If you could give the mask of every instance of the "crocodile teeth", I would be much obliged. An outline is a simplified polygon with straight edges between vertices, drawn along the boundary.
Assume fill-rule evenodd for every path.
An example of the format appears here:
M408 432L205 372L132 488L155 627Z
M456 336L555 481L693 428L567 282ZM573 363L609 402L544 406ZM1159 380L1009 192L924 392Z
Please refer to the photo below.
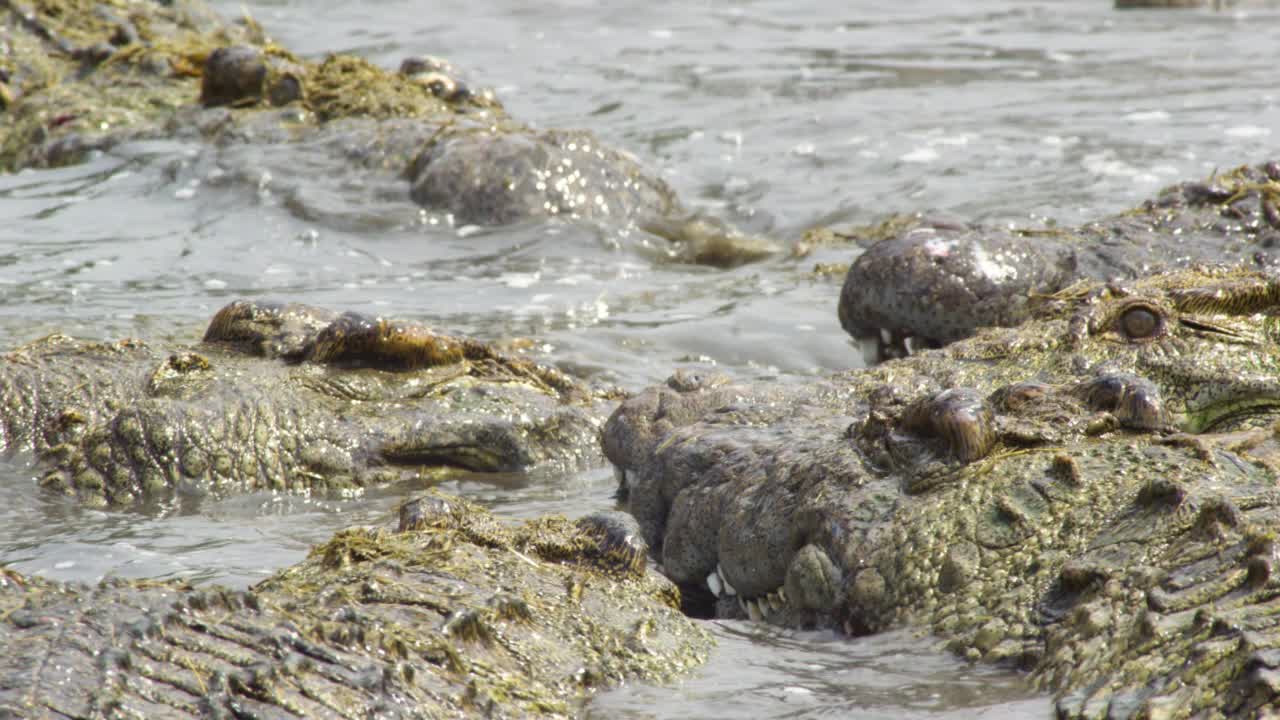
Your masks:
M883 328L879 328L879 332L880 338L882 344L887 346L892 345L893 339L891 333L887 329Z
M746 605L748 616L752 621L759 622L763 620L763 614L757 601L750 600L746 601Z
M738 603L741 609L744 614L749 614L747 606L747 601L741 596L737 596Z
M777 596L780 601L784 607L789 606L789 602L785 592L785 587L780 587L777 591Z
M718 563L715 573L718 577L722 585L724 592L729 595L737 595L737 591L729 582L725 576L721 566Z
M714 596L719 597L723 590L721 580L716 572L712 572L707 576L706 581L707 586Z
M766 597L769 606L773 612L780 612L785 608L785 604L778 595L778 591L773 593L769 593Z

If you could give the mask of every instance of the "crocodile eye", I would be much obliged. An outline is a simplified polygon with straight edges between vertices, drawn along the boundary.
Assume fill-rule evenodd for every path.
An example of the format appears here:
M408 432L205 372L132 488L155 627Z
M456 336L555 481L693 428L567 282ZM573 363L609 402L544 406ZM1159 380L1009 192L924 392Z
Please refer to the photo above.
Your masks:
M1117 327L1127 338L1134 340L1142 340L1154 338L1161 334L1164 328L1164 320L1163 313L1156 308L1145 304L1138 304L1125 309L1118 318Z

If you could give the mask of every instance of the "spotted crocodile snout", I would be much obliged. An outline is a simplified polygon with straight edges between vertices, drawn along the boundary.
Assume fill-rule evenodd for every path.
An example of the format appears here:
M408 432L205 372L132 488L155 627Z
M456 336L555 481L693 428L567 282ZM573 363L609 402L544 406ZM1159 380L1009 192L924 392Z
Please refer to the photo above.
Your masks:
M1075 259L1069 249L1052 242L1027 243L1025 238L1006 231L974 229L961 226L923 222L870 247L850 267L842 289L838 309L842 327L854 337L879 337L882 358L901 356L921 346L937 346L967 337L983 326L1014 326L1029 317L1027 298L1031 292L1051 292L1071 280Z

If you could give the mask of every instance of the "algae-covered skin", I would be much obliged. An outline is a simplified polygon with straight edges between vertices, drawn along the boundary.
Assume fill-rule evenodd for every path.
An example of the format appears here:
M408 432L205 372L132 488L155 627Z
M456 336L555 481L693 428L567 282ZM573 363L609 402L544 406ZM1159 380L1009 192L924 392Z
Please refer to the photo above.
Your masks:
M95 586L57 583L0 569L0 716L29 718L138 717L397 718L575 716L591 690L625 681L667 682L703 662L712 642L707 633L679 613L677 589L639 561L645 551L615 514L601 513L575 522L548 516L511 527L467 502L435 494L405 505L398 530L353 527L314 548L308 558L246 591L189 587L177 582L106 580Z
M296 134L342 118L411 119L422 123L422 141L453 120L473 115L499 127L511 122L497 101L483 93L442 98L409 74L384 70L356 56L332 55L312 63L271 42L251 19L226 24L199 1L41 0L29 6L21 0L3 0L4 53L2 59L8 99L0 116L0 168L44 167L78 162L88 150L103 149L132 138L183 135L192 132L249 138ZM280 107L294 107L298 112L280 113Z
M558 218L656 229L655 234L672 241L671 255L677 259L720 265L738 265L776 252L776 245L685 210L671 188L629 154L606 146L586 130L534 130L508 115L492 92L469 87L446 61L429 57L407 58L395 72L354 56L336 53L317 60L302 58L271 42L250 18L227 25L194 0L40 0L29 6L22 0L1 0L0 11L0 170L66 165L128 140L147 138L199 139L213 148L267 146L286 148L286 168L310 167L312 175L340 178L368 172L402 182L404 202L416 201L455 225L498 225L532 219ZM248 158L272 153L219 153L219 177L261 177L263 171ZM299 201L296 211L311 218L326 211Z
M1260 272L1213 268L1158 275L1124 286L1080 283L1044 300L1034 319L1017 328L987 330L942 349L805 384L731 384L719 378L680 375L625 402L605 426L605 452L620 470L629 503L666 574L684 588L689 607L790 625L835 627L857 635L910 624L934 631L963 656L1028 667L1035 681L1058 692L1062 717L1238 717L1280 700L1274 672L1280 628L1272 619L1280 585L1273 572L1280 519L1276 418L1280 416L1280 347L1277 343L1280 279Z
M1216 174L1206 180L1169 186L1134 210L1075 228L1018 230L925 220L896 226L891 236L871 245L848 269L837 309L842 325L851 335L880 337L882 357L902 356L913 345L934 346L969 336L980 326L1015 326L1029 317L1032 296L1053 292L1079 279L1109 280L1142 277L1161 270L1206 263L1231 263L1247 267L1280 266L1280 163L1273 161Z
M247 27L223 24L202 4L180 0L174 3L70 0L43 0L29 4L20 0L4 0L0 7L0 96L0 170L61 165L79 161L87 153L131 138L159 134L176 109L198 101L200 70L209 53L221 45L248 41L252 33Z
M104 344L51 335L0 356L0 450L35 449L45 488L73 495L91 505L120 505L181 495L222 495L259 490L330 493L356 493L366 486L419 476L441 467L486 472L542 470L567 472L598 461L597 438L609 389L593 390L555 370L472 339L441 334L420 325L296 305L243 302L230 304L215 316L202 343L190 346L156 346L132 340Z

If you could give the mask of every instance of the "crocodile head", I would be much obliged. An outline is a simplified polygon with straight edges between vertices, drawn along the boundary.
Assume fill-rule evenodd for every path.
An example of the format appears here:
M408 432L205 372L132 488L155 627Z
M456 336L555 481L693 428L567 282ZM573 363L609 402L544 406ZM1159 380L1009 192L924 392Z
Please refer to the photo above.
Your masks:
M843 328L855 337L876 337L881 360L906 355L916 348L936 347L969 336L980 326L1014 326L1029 318L1028 298L1031 293L1051 292L1069 284L1076 274L1075 254L1063 244L1026 238L1013 231L920 222L871 246L851 265L842 288L837 312Z
M980 327L1019 325L1032 316L1033 295L1056 292L1079 278L1102 280L1143 277L1159 270L1209 263L1275 266L1276 232L1280 227L1280 165L1274 161L1255 166L1242 166L1200 182L1185 182L1162 189L1156 197L1131 210L1103 220L1072 228L1016 229L919 220L868 248L849 268L837 307L842 326L855 337L876 337L881 359L904 356L919 347L936 347L971 335Z
M98 506L162 500L175 494L196 495L268 490L345 493L407 477L432 477L451 468L486 473L576 468L598 457L595 447L603 401L584 386L559 372L476 340L442 334L421 325L291 304L236 302L218 312L200 344L159 349L136 341L113 344L89 343L62 337L45 338L6 355L0 363L0 445L9 450L33 449L42 460L44 485Z
M1272 587L1269 534L1280 529L1273 422L1280 413L1280 353L1273 314L1280 310L1280 280L1262 273L1202 268L1136 281L1127 287L1077 284L1033 307L1034 318L1018 328L992 329L944 348L802 385L734 385L724 380L679 378L628 400L605 425L605 452L622 472L630 506L668 575L685 589L692 610L865 633L913 622L939 632L966 656L1014 662L1037 670L1051 687L1072 688L1108 675L1124 664L1163 668L1177 659L1118 641L1108 665L1073 662L1089 651L1090 637L1120 638L1141 618L1162 628L1155 606L1190 611L1171 624L1196 639L1190 617L1210 603L1247 602L1250 596L1229 596L1255 565L1259 593ZM1241 668L1253 662L1242 649Z
M1081 282L1032 302L1030 323L1016 328L994 328L974 338L912 361L891 364L890 376L902 370L917 376L939 378L947 387L967 386L986 391L1024 379L1048 383L1084 383L1093 389L1091 402L1112 411L1120 396L1108 396L1107 384L1098 378L1127 375L1145 379L1161 397L1158 415L1123 419L1127 428L1197 432L1210 430L1233 415L1267 411L1276 405L1280 332L1280 275L1228 267L1200 267L1160 274L1126 284Z

